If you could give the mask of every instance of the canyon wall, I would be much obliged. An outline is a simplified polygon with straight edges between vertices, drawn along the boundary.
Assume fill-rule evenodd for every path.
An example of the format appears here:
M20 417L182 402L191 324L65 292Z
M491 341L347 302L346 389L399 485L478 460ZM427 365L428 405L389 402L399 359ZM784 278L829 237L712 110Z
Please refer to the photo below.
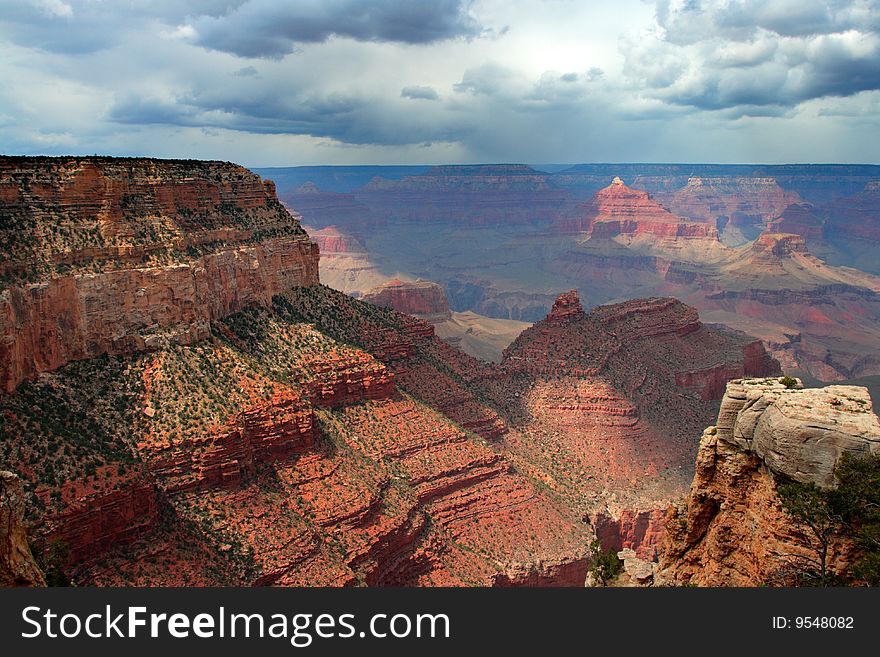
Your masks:
M785 584L795 561L811 554L805 549L803 532L783 510L776 487L786 481L810 482L822 487L834 486L834 466L844 452L860 455L880 453L880 427L866 389L853 386L830 386L819 389L802 389L799 383L784 385L781 379L739 379L729 383L716 424L705 430L701 438L694 479L685 503L671 510L666 520L666 535L661 548L660 577L673 584L693 584L703 586L755 586L765 584ZM829 546L828 561L831 571L842 570L853 558L853 544L841 535L834 535Z
M355 234L366 253L356 258L338 256L325 282L345 291L363 291L385 281L370 279L378 268L397 278L433 280L445 288L453 312L471 311L490 317L534 322L543 319L553 303L555 290L579 288L585 308L633 297L674 296L699 310L704 321L727 325L761 339L787 370L830 382L879 373L880 363L876 356L880 308L871 293L876 290L880 263L876 255L877 197L880 167L869 165L642 165L624 164L579 165L551 173L520 166L411 168L310 168L284 170L299 186L310 180L316 188L354 196L363 207L356 211L342 197L320 209L320 225L335 223L335 230ZM386 221L364 224L359 215L382 214ZM849 284L847 293L832 292L828 285Z
M449 320L452 316L444 290L440 285L427 281L406 282L395 279L366 292L362 299L376 305L390 308L408 314L414 315L434 324Z
M0 470L0 587L27 586L40 586L45 584L43 573L35 561L29 544L24 519L26 499L21 480L11 472Z
M474 166L435 166L419 175L408 175L396 180L378 176L354 192L355 198L389 221L426 222L433 224L451 223L462 226L529 224L553 220L569 202L570 195L550 184L548 175L525 165L478 165Z
M209 322L254 303L266 306L274 295L294 286L318 283L318 251L294 218L277 201L273 185L238 166L224 163L149 160L4 158L0 162L0 211L10 219L2 231L4 284L0 294L0 388L9 392L26 378L74 360L154 348L163 343L191 344L209 336Z

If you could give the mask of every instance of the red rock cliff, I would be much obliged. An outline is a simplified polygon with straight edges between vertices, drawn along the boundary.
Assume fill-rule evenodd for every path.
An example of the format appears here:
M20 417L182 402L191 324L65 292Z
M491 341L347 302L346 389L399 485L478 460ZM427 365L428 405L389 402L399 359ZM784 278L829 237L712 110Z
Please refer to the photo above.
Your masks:
M318 250L298 224L276 199L273 185L243 168L228 163L99 158L0 158L0 213L9 218L2 230L4 286L0 290L0 389L11 391L24 379L73 360L153 348L162 343L190 344L209 336L209 322L251 304L267 305L273 296L294 286L318 283Z
M32 555L24 525L25 497L22 483L16 475L10 472L0 470L0 587L23 586L39 586L45 584L43 574Z

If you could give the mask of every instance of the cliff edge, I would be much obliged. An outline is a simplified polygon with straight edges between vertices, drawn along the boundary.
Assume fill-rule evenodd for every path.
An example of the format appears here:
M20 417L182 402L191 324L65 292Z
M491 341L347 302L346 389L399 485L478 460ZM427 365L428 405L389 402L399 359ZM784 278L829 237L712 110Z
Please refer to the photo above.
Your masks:
M760 378L729 381L716 425L706 429L701 439L693 483L684 504L670 511L666 524L666 536L661 549L660 578L675 585L726 586L755 586L775 582L792 560L804 556L803 532L782 509L778 486L789 481L814 484L823 488L835 486L834 469L843 453L862 455L880 453L880 422L872 411L871 400L865 388L853 386L830 386L819 389L803 389L795 379ZM853 544L842 536L833 536L828 548L828 565L833 572L841 571L853 561Z
M45 586L45 581L42 572L35 561L28 543L24 522L25 494L21 480L12 472L0 470L0 587L25 586Z
M191 344L210 336L210 322L254 304L268 306L273 296L294 286L318 284L318 250L298 222L277 200L274 184L233 163L135 158L39 158L1 157L0 166L0 292L0 390L11 391L24 380L74 360L153 349L162 344Z

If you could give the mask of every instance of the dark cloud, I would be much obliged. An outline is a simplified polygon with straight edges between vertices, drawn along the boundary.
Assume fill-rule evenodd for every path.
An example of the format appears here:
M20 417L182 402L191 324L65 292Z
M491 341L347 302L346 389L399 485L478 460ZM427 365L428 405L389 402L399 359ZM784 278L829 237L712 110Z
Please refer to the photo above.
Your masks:
M875 0L741 0L733 2L725 0L657 0L656 5L657 21L669 42L685 45L713 38L746 42L763 30L785 37L803 37L832 34L855 29L877 30L880 25L880 4Z
M79 54L99 51L123 42L125 31L155 21L172 29L187 26L195 43L207 48L245 57L280 58L296 50L297 44L323 42L333 36L347 37L360 41L394 42L424 44L455 38L477 36L483 31L471 14L471 0L376 0L369 2L354 0L134 0L127 2L95 2L88 0L17 0L4 3L0 17L0 36L18 44L58 53ZM139 38L147 38L148 33L140 29Z
M175 101L170 101L152 97L128 96L117 101L109 111L108 118L114 122L132 125L152 125L156 124L195 125L195 113L192 108L188 108Z
M660 0L653 8L638 0L616 0L606 9L565 1L566 13L541 0L512 3L455 1L327 0L0 0L0 80L0 150L34 152L45 149L179 154L289 163L303 157L332 162L356 157L419 161L446 156L454 159L552 161L604 158L740 158L845 157L835 150L841 142L860 159L876 158L870 147L878 114L879 0L813 2L809 0ZM386 42L426 45L415 48L387 47Z
M310 93L287 95L272 89L257 89L247 86L228 85L169 100L152 97L125 97L117 99L106 117L113 122L135 125L153 125L162 124L170 126L220 128L255 134L285 134L329 138L346 144L405 145L418 144L430 141L458 141L467 131L467 119L461 116L451 120L441 114L435 115L416 114L387 101L337 93L319 94Z
M453 38L477 36L482 31L470 12L471 1L467 0L383 0L366 3L360 0L306 0L295 2L281 2L277 0L252 0L221 16L201 18L193 23L196 33L195 42L207 48L246 57L280 58L295 51L297 44L323 42L333 36L347 37L360 41L383 41L416 44L426 44Z
M248 0L131 0L127 2L95 2L88 0L12 0L4 3L0 18L0 37L23 46L63 54L83 54L101 51L124 42L127 32L133 27L139 31L139 39L154 36L142 29L145 22L154 21L170 26L176 26L189 17L204 17L221 16L245 3Z
M401 97L413 99L428 100L434 101L439 100L439 95L433 87L427 86L406 86L401 91Z

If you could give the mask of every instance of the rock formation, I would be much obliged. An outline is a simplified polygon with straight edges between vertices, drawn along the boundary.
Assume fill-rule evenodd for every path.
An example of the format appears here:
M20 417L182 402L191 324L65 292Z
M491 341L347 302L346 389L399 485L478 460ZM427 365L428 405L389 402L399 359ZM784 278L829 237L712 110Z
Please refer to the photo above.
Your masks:
M549 322L563 322L567 320L579 318L585 314L578 294L576 290L571 290L569 292L559 295L553 305L546 319Z
M641 531L627 528L626 513L654 513L686 487L695 448L692 438L715 414L726 376L742 376L745 371L758 375L779 373L778 366L757 341L724 329L702 325L695 310L673 299L644 299L598 307L584 314L574 291L561 295L547 319L526 330L505 352L502 367L513 379L503 396L510 416L516 418L502 442L519 466L567 498L582 515L593 515L613 505L618 539L607 542L609 547L650 548L653 539L635 538ZM650 532L659 537L661 529Z
M321 281L329 286L355 296L362 296L367 291L390 280L391 276L384 273L379 265L372 260L366 248L357 238L333 225L320 229L304 225L310 236L318 246L320 251L319 272Z
M799 383L787 386L778 378L740 379L730 382L715 426L705 429L700 444L694 480L684 504L672 511L666 521L667 534L661 549L661 575L666 581L707 586L754 586L766 583L782 583L781 576L795 554L804 554L798 528L782 509L776 488L780 482L791 480L832 487L834 466L842 453L877 453L880 449L880 427L866 389L853 386L831 386L820 389L802 389ZM833 571L851 561L853 546L841 537L836 537L830 546L829 563Z
M724 323L762 338L786 369L811 372L817 379L829 381L869 374L879 365L871 344L880 338L878 331L880 278L854 269L831 267L811 254L803 237L794 234L763 233L752 243L735 250L735 255L703 280L706 292L696 304L708 320Z
M612 549L616 551L631 550L633 555L650 562L656 562L661 544L665 535L665 527L666 509L656 508L645 510L636 510L626 508L616 511L605 509L596 513L591 519L598 539L603 550Z
M443 288L439 284L421 280L413 282L405 282L398 279L394 279L369 291L363 296L364 300L379 306L391 308L398 311L416 316L429 322L435 324L448 320L452 317Z
M717 227L728 244L735 246L754 238L770 220L781 215L785 209L801 200L797 193L784 190L771 177L735 177L727 178L694 176L688 179L687 184L674 191L657 194L658 200L677 214L693 221L707 222Z
M824 234L824 222L817 213L817 209L809 203L796 203L786 207L779 216L770 220L767 224L767 231L773 233L779 233L796 234L808 241L822 241Z
M45 585L43 573L35 561L29 544L24 522L25 504L26 500L21 480L14 474L7 471L0 471L0 587L25 586L40 586Z
M209 336L209 322L254 303L267 305L276 294L292 286L317 283L318 250L296 221L277 201L273 185L242 168L224 163L149 160L4 158L0 163L0 212L10 220L3 227L4 282L0 297L0 387L9 392L26 378L74 360L154 348L161 343L191 344Z
M115 489L105 493L92 493L76 499L65 499L66 505L62 512L52 515L48 520L43 532L53 540L61 540L69 547L71 560L75 562L95 558L112 547L126 544L148 535L157 526L159 519L159 508L156 486L149 480L137 478L116 480ZM41 497L48 498L49 491L43 488ZM66 491L72 497L71 487Z
M583 232L596 239L617 239L629 244L642 238L650 238L656 249L676 249L680 243L690 240L703 240L710 244L717 242L718 234L714 224L704 221L690 221L675 215L651 198L647 192L630 188L619 177L615 177L610 185L597 192L589 202L575 209L576 219L566 222L560 229Z
M771 471L803 483L810 482L822 487L831 487L834 482L834 468L841 455L846 452L862 455L880 450L880 433L877 418L871 411L871 401L865 389L851 386L829 386L819 389L790 388L773 379L746 379L729 382L720 410L716 428L718 438L757 455Z

